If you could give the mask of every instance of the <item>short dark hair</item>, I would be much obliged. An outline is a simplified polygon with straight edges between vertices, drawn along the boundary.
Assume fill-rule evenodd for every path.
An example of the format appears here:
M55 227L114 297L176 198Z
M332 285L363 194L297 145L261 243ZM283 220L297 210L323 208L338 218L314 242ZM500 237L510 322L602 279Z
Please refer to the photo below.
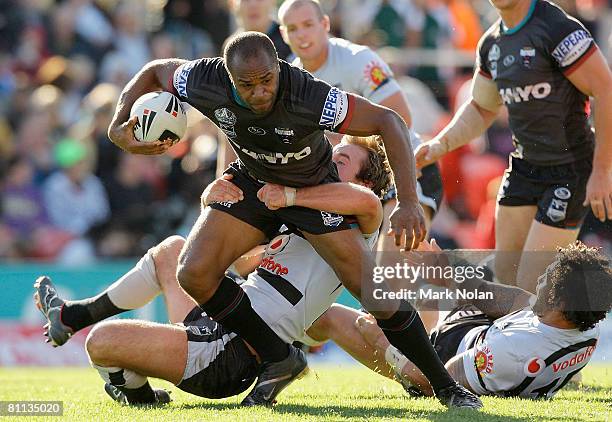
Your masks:
M253 58L259 58L263 56L269 59L273 62L278 60L278 55L272 40L266 35L260 32L252 31L246 31L235 35L230 38L225 45L223 54L225 65L228 71L236 59L247 60Z
M564 248L559 248L555 261L548 271L547 280L550 285L549 295L546 299L547 305L552 309L561 311L565 319L573 324L581 331L585 331L595 326L596 323L605 318L607 313L612 309L612 270L610 266L610 260L596 248L589 247L578 241Z
M382 199L392 183L392 172L387 157L381 137L377 135L365 137L361 137L346 135L343 138L343 142L360 146L366 149L368 154L367 158L362 165L356 177L359 180L370 185L371 190Z

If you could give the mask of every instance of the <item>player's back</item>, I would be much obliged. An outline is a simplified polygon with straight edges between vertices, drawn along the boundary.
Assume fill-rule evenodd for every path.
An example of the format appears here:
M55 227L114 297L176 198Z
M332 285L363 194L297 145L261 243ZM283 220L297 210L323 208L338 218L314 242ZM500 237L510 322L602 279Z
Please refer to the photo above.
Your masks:
M468 350L468 356L464 358L464 367L470 385L478 394L493 394L531 398L550 398L568 382L570 378L587 364L595 349L599 332L598 327L585 331L574 329L561 329L542 323L529 307L496 320L491 327L484 330L480 327L472 330L465 337L465 343L469 344L476 337L474 347ZM457 353L463 351L461 345Z

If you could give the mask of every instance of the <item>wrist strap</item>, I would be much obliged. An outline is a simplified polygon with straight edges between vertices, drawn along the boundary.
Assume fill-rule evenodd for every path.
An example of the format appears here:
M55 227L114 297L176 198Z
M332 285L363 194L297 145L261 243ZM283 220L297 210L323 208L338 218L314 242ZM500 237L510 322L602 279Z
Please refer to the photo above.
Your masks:
M297 188L285 187L284 190L286 202L286 206L288 207L296 205L295 204Z

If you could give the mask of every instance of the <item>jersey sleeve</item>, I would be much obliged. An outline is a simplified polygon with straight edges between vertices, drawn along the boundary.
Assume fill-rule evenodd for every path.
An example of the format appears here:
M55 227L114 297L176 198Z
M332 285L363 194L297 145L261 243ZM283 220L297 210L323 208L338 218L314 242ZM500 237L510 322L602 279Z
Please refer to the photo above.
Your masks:
M597 47L591 35L583 25L579 21L572 17L563 14L559 11L551 21L548 28L550 45L548 46L552 59L563 73L567 75L575 70L592 54L596 51Z
M503 334L499 333L466 351L463 360L464 370L468 381L473 391L482 395L499 393L510 390L518 385L524 377L522 361L515 353L514 345Z
M379 103L397 92L402 90L401 89L395 78L391 69L375 52L368 48L360 51L353 56L354 62L350 62L351 72L355 78L354 85L357 89L357 93L362 96L375 103Z
M209 72L210 62L206 59L200 59L196 60L185 62L176 69L169 84L169 89L173 94L178 96L183 101L190 102L197 98L201 89L201 87L205 85L205 80L206 76Z
M319 129L342 133L350 123L354 107L354 96L336 87L333 87L321 80L314 78L309 73L292 67L293 76L292 91L292 99L294 111L302 117L310 121Z
M486 57L488 53L485 47L487 43L486 42L487 33L485 33L480 40L477 47L477 53L475 65L475 72L479 73L488 79L492 79L492 75L487 65Z

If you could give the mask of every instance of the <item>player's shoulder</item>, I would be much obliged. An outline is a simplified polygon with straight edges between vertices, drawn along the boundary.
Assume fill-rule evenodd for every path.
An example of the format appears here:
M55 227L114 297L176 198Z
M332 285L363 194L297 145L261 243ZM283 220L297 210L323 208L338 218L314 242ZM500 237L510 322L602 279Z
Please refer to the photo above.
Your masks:
M329 38L330 54L349 60L353 60L356 58L369 58L377 54L368 46L357 44L342 38Z
M546 26L550 28L554 28L558 25L565 25L573 23L577 23L581 25L577 19L567 14L561 7L546 0L536 0L536 4L534 9L533 16Z
M480 39L478 43L478 48L477 46L478 51L482 51L488 49L495 40L499 38L500 34L501 24L501 19L498 19L484 32Z

